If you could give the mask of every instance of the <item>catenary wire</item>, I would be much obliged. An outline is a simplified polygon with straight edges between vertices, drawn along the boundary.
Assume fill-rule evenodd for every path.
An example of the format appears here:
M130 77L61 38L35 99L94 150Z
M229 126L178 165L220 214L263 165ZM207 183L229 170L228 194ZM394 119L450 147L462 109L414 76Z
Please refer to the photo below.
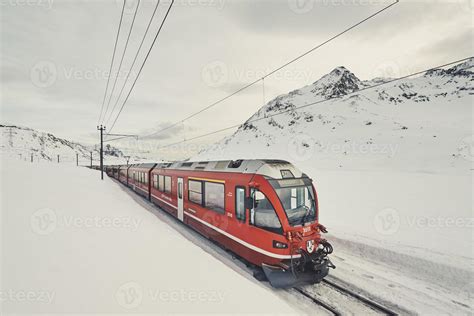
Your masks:
M127 82L134 66L138 57L145 39L148 33L149 29L157 10L160 3L160 0L158 0L155 7L152 15L149 21L145 32L133 61L127 74L127 76L123 84L118 97L110 113L109 117L106 122L107 126L109 122L121 97Z
M338 99L344 98L351 95L358 94L364 91L372 89L418 75L434 70L455 64L474 58L474 56L470 56L465 58L454 61L440 65L427 69L406 75L401 77L395 78L367 87L342 95L333 97L326 99L321 100L300 106L282 111L265 117L261 117L256 119L247 121L244 124L248 124L271 118L280 115L296 110L312 106L333 100ZM236 124L234 125L204 134L199 135L188 139L184 141L180 141L173 143L156 147L156 150L173 146L190 141L198 139L222 132L242 126L243 124ZM470 66L462 69L463 70L470 69L474 66Z
M396 1L390 4L367 17L346 29L328 39L309 50L287 62L279 67L266 74L262 77L248 84L228 95L220 99L196 112L160 130L150 134L141 137L146 138L154 136L172 128L173 127L198 115L216 106L224 101L241 92L247 89L284 68L316 50L332 41L353 29L367 21L386 10L397 4L400 0L396 0Z
M112 58L110 66L109 73L107 81L106 88L103 99L100 112L99 118L97 122L98 126L100 122L101 121L104 107L105 100L107 95L109 85L111 73L112 70L115 57L116 49L120 32L123 19L124 12L125 6L125 1L127 0L124 0L122 8L120 20L118 29L115 41Z
M126 104L131 93L137 81L146 62L155 43L169 14L170 11L174 3L174 0L172 0L170 5L159 28L151 45L144 60L134 81L116 117L108 133L112 133L111 132L115 125L122 112L123 109Z
M108 110L114 93L117 81L120 74L121 69L124 58L125 57L129 42L131 34L132 33L136 18L137 13L140 5L140 0L137 1L137 6L136 6L133 18L128 34L125 45L119 65L115 78L112 90L111 91L108 103L107 104L103 119L104 121L107 114Z

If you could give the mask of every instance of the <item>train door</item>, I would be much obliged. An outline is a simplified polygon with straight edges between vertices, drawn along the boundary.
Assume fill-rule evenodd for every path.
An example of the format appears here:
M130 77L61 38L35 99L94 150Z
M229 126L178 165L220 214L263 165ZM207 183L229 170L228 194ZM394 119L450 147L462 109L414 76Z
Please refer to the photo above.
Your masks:
M184 220L184 212L183 193L183 178L178 178L177 185L177 195L178 215L178 219L182 221Z

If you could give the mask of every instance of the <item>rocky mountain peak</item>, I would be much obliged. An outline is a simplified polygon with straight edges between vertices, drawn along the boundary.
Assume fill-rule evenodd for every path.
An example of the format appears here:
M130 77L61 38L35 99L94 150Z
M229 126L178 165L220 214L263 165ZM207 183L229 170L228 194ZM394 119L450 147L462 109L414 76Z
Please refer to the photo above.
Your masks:
M339 66L334 69L328 74L324 76L320 79L313 83L314 88L310 92L321 95L327 99L343 95L360 89L362 82L350 71L343 66Z

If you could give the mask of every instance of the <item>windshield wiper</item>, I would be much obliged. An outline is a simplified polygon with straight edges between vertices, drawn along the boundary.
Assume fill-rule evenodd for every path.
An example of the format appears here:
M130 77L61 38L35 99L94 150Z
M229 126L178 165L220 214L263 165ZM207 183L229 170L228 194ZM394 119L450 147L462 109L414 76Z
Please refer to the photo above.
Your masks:
M306 219L310 214L311 216L311 209L309 207L305 206L303 207L306 209L306 213L305 214L302 218L301 224L304 225L306 223Z

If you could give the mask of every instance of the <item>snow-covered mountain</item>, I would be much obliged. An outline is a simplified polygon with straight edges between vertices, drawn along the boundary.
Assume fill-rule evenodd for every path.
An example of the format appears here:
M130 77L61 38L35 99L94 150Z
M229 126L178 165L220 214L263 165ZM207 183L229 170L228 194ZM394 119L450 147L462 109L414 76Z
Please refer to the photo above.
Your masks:
M273 99L247 120L235 133L195 156L193 160L251 158L262 157L287 159L302 165L309 165L315 168L363 170L385 169L427 172L453 171L462 172L469 170L474 159L472 148L473 139L472 124L473 87L474 75L472 69L474 58L448 69L438 69L427 72L421 76L390 82L391 78L378 78L362 81L345 67L338 67L314 83ZM387 83L371 89L366 88L382 83Z
M30 128L11 125L0 124L0 131L1 139L0 148L3 153L14 155L29 160L32 154L35 160L57 161L57 156L59 155L60 162L76 162L76 153L79 154L79 161L84 164L90 162L90 153L92 152L94 164L97 164L99 157L99 150L93 146L86 146L79 143L60 138L52 134L38 131ZM119 162L124 163L126 160L122 151L108 144L104 145L104 161L110 163Z

